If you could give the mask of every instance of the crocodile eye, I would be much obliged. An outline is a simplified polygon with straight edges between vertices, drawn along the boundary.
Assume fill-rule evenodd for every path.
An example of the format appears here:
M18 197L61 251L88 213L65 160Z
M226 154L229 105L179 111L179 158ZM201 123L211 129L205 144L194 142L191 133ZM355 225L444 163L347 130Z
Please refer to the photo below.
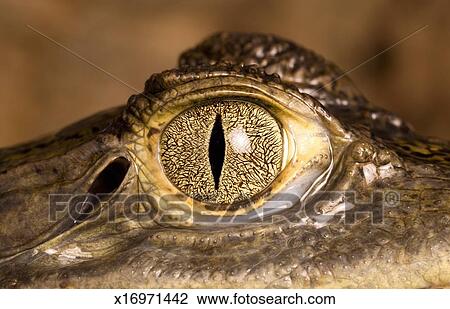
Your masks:
M240 217L245 222L261 213L274 213L293 205L325 184L333 166L333 158L342 151L346 133L335 120L326 113L318 102L311 97L298 93L274 83L267 83L243 76L215 76L203 78L193 76L193 80L180 83L156 81L154 86L159 91L156 96L152 93L134 97L124 115L132 131L127 145L138 169L139 191L151 194L157 207L164 212L176 203L176 210L193 216L195 223L213 221L217 218ZM171 221L179 215L169 215Z
M199 201L214 204L229 205L247 200L267 188L280 172L282 166L283 152L283 138L282 131L278 122L268 111L256 104L239 100L216 100L211 103L193 107L182 113L171 121L164 130L160 142L160 160L166 176L183 193Z

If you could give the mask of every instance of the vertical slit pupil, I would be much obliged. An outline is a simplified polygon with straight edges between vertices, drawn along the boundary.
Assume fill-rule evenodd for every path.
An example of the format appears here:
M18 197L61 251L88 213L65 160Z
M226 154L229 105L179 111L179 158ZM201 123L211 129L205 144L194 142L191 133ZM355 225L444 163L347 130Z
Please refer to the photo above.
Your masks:
M215 190L218 190L220 178L224 161L225 155L225 142L224 131L223 129L221 115L217 113L215 120L211 133L209 147L209 159L212 173L214 180L215 186Z

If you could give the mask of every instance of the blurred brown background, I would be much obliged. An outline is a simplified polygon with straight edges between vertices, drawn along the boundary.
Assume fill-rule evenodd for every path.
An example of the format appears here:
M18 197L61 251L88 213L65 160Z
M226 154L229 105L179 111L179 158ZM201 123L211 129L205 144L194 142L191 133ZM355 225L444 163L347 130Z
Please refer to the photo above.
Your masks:
M370 100L401 115L422 133L446 138L450 138L450 17L450 1L261 1L84 1L10 1L0 0L0 87L2 96L0 102L0 146L5 146L43 135L97 111L124 103L133 91L91 67L27 28L30 25L68 47L137 88L142 89L145 81L151 73L174 67L180 52L194 45L211 33L221 30L267 32L278 34L317 51L346 70L356 66L424 25L430 26L349 75Z

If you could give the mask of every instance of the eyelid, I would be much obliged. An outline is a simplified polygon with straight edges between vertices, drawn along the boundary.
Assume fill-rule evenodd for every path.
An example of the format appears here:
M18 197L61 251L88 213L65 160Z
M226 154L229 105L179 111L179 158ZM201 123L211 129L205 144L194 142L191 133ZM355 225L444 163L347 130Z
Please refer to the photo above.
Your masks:
M147 187L143 186L143 190L147 192L151 191L158 198L162 198L166 195L185 197L165 177L158 159L159 147L159 140L166 125L180 113L200 102L221 98L245 98L245 100L253 100L270 112L282 125L284 138L287 142L287 147L283 162L283 169L272 185L254 202L253 207L267 203L274 194L283 190L294 191L295 179L301 181L300 176L296 175L296 171L301 171L302 166L314 159L314 149L319 151L318 155L322 154L321 162L310 163L320 167L324 172L329 173L333 162L335 140L339 146L341 139L346 139L346 132L321 106L318 102L307 95L301 94L274 82L263 82L243 76L221 76L190 81L166 90L157 94L157 100L150 102L144 98L138 98L142 102L135 103L135 107L142 110L137 112L140 116L140 124L134 126L134 136L130 138L129 148L132 154L138 156L138 160L145 163L142 173L146 179ZM193 212L208 216L226 215L226 213L211 211L188 197L185 203L185 212ZM299 132L308 132L312 135L299 142ZM316 173L306 173L303 177L318 178L323 176ZM241 209L231 215L245 215L250 209ZM299 155L309 155L309 161L305 159L299 163ZM307 186L303 193L308 193L313 187ZM160 107L159 102L166 102ZM283 188L289 183L291 187ZM338 152L343 147L337 147ZM324 159L325 154L330 157Z

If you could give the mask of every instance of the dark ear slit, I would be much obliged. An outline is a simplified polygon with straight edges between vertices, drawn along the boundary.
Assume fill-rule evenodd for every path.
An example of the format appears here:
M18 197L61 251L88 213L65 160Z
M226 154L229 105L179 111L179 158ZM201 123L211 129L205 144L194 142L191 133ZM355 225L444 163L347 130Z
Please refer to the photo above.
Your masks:
M115 192L121 185L130 167L130 162L124 157L118 157L109 163L98 175L90 187L86 196L84 196L82 200L77 201L72 213L72 217L76 223L81 222L91 215L100 205L100 202L106 197L101 194L110 194Z
M107 193L112 193L118 189L125 177L129 169L130 163L126 158L122 157L118 157L107 165L99 174L95 180L92 184L88 192L92 194Z

